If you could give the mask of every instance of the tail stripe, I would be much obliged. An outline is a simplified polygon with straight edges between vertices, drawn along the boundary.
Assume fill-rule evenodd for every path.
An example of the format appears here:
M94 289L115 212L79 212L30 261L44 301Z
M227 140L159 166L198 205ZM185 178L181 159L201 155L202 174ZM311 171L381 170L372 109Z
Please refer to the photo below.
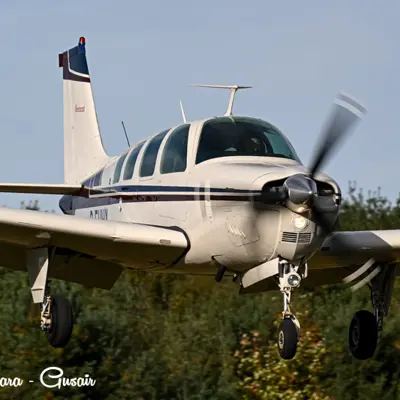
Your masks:
M86 56L85 44L79 43L77 46L59 55L59 66L63 68L63 79L81 82L90 82L90 78L89 73Z

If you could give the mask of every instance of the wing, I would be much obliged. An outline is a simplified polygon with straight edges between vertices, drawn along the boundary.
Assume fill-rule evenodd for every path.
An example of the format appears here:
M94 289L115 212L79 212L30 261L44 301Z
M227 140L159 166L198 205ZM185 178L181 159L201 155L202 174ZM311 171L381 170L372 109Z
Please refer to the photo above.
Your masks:
M319 285L340 283L347 276L356 270L372 258L378 263L394 263L396 264L400 262L400 230L382 230L378 231L369 231L337 232L325 240L320 249L309 261L309 277L304 282L307 288L311 288Z
M379 231L370 231L336 232L325 240L320 249L308 262L308 274L307 278L302 280L301 288L308 290L312 290L316 287L324 285L341 283L343 279L355 271L372 258L378 263L396 263L400 262L400 230L383 230ZM272 278L268 277L258 283L247 288L241 289L242 294L253 293L278 289L278 285ZM399 274L399 268L396 273Z
M396 262L400 261L400 230L382 230L380 231L365 231L343 232L337 232L325 240L320 249L310 261L310 268L325 268L340 267L344 264L347 265L364 263L369 259L373 257L377 262Z
M26 270L26 262L27 250L40 247L55 249L54 256L50 263L49 276L83 284L89 286L109 289L121 273L123 266L139 269L161 268L173 265L183 257L189 248L188 240L184 233L176 229L104 220L86 219L68 215L60 215L30 210L21 210L9 209L0 207L0 265L17 270Z

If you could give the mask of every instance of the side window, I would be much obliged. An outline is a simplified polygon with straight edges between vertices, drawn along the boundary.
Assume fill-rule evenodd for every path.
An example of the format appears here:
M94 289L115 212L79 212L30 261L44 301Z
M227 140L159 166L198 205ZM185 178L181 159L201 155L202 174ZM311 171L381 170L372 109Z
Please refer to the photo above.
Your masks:
M122 167L125 159L128 153L124 153L126 154L121 155L119 159L116 164L113 178L113 182L114 184L118 182L120 177Z
M92 187L93 187L92 183L93 181L93 177L91 176L88 180L87 178L85 182L83 182L83 186L91 188Z
M103 171L104 170L102 170L98 172L95 176L93 180L93 187L101 186L100 185L101 179Z
M147 177L153 175L157 158L158 151L160 147L161 143L163 139L170 129L167 129L154 137L150 142L145 151L141 165L140 173L140 177Z
M88 188L92 187L91 185L92 181L92 177L89 178L85 181L83 182L83 186L88 187L90 187Z
M144 142L143 142L133 149L128 158L125 167L123 176L123 180L127 180L132 179L136 162L140 151L144 144Z
M182 172L186 170L187 162L187 153L188 139L190 124L186 124L179 127L172 132L168 139L164 148L161 163L161 173L164 174L178 172Z

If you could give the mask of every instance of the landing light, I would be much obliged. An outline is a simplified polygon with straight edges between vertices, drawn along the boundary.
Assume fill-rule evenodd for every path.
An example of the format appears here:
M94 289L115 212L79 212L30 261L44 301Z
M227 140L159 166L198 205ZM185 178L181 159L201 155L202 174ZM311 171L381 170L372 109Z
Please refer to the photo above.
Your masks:
M302 230L307 226L308 222L308 220L302 216L298 215L296 215L292 220L293 226L298 230Z
M300 285L301 279L299 275L294 273L290 275L289 275L287 279L288 284L292 287L298 287Z

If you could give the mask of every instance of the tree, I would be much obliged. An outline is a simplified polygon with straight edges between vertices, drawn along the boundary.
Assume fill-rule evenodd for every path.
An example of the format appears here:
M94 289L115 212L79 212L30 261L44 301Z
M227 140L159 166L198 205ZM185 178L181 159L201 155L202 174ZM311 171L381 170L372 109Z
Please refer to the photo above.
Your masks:
M276 350L276 340L265 341L258 331L242 335L239 348L234 355L237 360L238 390L242 399L251 400L276 399L283 398L301 400L324 400L330 398L322 390L323 370L327 348L318 326L307 325L302 327L301 336L298 346L296 357L290 362L281 359ZM298 312L299 317L307 317ZM278 319L274 328L278 329Z

